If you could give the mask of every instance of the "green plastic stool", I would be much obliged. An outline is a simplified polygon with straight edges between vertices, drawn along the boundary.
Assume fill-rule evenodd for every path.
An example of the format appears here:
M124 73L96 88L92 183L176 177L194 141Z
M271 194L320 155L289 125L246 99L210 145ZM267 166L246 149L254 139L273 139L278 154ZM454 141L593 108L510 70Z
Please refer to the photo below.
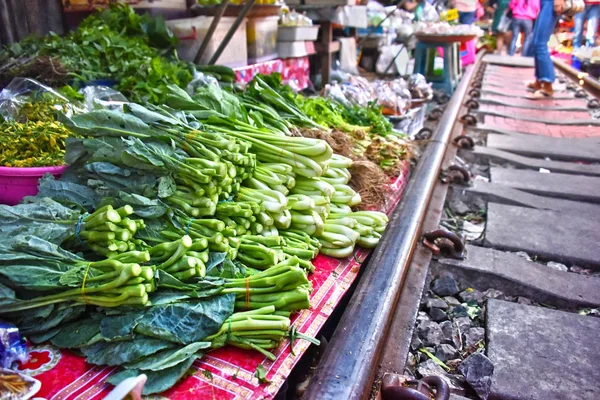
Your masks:
M434 89L445 91L449 95L453 93L461 77L460 66L460 53L458 43L449 43L417 42L415 50L415 56L414 73L422 74L426 78L428 82L431 82ZM439 48L443 49L443 55L444 65L442 75L440 76L434 72L434 62L436 53Z

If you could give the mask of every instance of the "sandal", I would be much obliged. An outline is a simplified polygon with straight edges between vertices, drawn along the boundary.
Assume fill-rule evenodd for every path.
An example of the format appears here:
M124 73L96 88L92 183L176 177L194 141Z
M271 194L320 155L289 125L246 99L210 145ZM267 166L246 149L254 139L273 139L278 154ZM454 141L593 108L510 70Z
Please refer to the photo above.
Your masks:
M536 80L536 81L528 83L527 86L528 91L533 92L534 92L541 89L542 88L542 84L540 81Z

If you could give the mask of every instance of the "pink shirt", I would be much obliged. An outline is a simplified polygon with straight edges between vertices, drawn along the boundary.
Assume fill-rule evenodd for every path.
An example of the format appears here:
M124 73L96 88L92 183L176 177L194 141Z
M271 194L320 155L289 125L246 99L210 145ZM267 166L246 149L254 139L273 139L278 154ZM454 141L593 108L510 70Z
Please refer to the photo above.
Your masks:
M540 7L540 0L511 0L509 6L513 14L513 18L520 19L535 20L538 15Z

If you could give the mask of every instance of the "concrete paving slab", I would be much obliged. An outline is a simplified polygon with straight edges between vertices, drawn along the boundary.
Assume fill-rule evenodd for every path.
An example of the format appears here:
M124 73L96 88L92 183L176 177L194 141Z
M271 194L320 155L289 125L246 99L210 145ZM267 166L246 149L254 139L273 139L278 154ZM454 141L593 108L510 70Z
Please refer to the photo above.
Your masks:
M600 164L586 164L558 161L554 161L537 158L527 157L501 150L496 148L477 146L472 152L475 157L479 160L490 160L494 162L503 162L523 168L538 170L542 168L546 169L552 172L592 176L600 176Z
M514 132L524 134L547 136L558 138L595 138L600 137L600 128L596 126L581 126L565 125L547 124L543 122L525 121L511 118L496 116L485 116L485 123L476 125L476 129L485 132Z
M592 176L582 176L558 173L542 173L537 171L525 170L508 169L497 167L490 167L490 178L491 182L523 190L528 192L545 196L588 202L600 203L600 178Z
M507 82L507 77L500 73L490 73L486 72L483 79L482 83L484 87L489 86L500 88L522 89L526 89L527 84L533 79L511 79ZM568 90L566 84L554 84L553 88L555 92L562 92Z
M487 354L494 365L492 391L489 399L534 400L600 400L600 347L598 343L598 332L600 332L600 318L582 316L577 314L497 300L488 300L486 321L487 333Z
M562 101L567 105L560 105L560 101L549 102L545 101L519 100L512 98L511 99L504 97L489 95L482 95L477 101L481 104L487 104L502 105L508 107L535 110L575 111L586 111L590 110L585 106L585 103L577 101Z
M510 296L523 296L540 303L560 307L570 308L581 307L598 307L600 303L600 277L591 276L555 270L550 267L525 259L515 254L482 247L466 245L466 259L460 260L449 258L438 258L437 263L432 264L433 275L440 270L451 272L453 276L465 285L476 288L481 291L492 288L500 290Z
M583 215L571 212L543 210L489 203L487 213L487 220L485 233L484 246L502 250L515 251L523 251L544 261L552 261L592 268L600 270L600 232L597 228L600 224L600 215Z
M531 94L525 89L518 90L514 89L509 90L496 87L489 86L485 87L485 85L481 90L482 93L486 93L504 96L508 98L528 98ZM557 93L553 97L554 99L559 100L574 99L575 97L573 92L566 91Z
M583 118L576 118L572 116L572 112L566 111L537 112L530 110L521 110L513 112L507 111L500 111L489 108L482 108L473 111L479 114L486 116L493 116L514 119L521 121L541 122L547 125L589 126L600 126L600 120L593 119L588 115Z
M534 63L533 58L527 57L516 57L497 55L490 54L483 57L482 62L490 64L507 66L520 67L526 67L530 68L534 67Z
M579 161L600 162L600 138L584 138L580 139L560 138L552 138L499 129L494 131L500 134L489 133L487 136L487 147L503 150L522 155L536 157L548 157L554 160Z
M548 210L572 212L582 215L586 214L593 215L600 215L600 205L596 204L546 197L533 194L516 189L508 186L477 180L470 186L462 188L456 187L451 190L459 190L461 195L470 199L481 198L488 202L532 208L543 210Z

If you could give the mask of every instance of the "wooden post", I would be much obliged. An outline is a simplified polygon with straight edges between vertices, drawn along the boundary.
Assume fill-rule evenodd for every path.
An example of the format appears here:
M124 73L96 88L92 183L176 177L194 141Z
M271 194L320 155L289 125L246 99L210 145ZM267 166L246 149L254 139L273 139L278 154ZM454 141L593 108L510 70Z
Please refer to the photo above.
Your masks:
M322 81L322 85L323 87L330 82L331 75L332 57L332 53L330 49L333 37L333 29L331 21L325 21L321 23L322 36L321 41L323 49L320 49Z

